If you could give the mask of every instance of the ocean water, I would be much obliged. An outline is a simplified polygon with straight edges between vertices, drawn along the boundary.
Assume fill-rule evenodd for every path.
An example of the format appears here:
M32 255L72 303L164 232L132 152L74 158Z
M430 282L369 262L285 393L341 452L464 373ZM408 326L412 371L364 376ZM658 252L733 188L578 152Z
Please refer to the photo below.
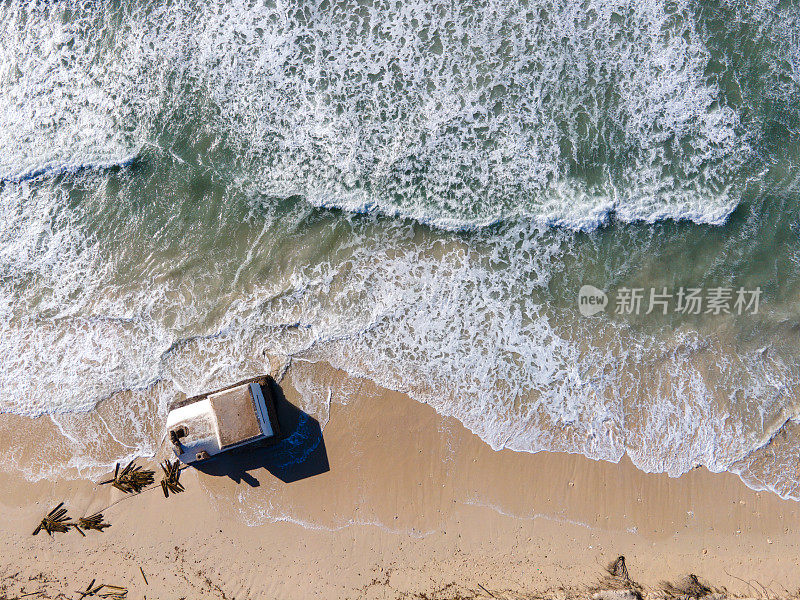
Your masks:
M496 449L565 451L616 462L627 454L640 469L676 476L698 465L737 473L752 487L800 500L800 304L800 5L790 1L586 0L411 2L381 0L105 1L0 4L0 409L10 423L22 416L48 418L55 433L47 440L65 459L45 464L20 441L3 464L34 479L103 468L118 458L153 452L160 440L167 402L176 391L192 392L301 361L325 361L451 414ZM624 288L761 290L758 312L616 314L614 301ZM325 423L332 393L299 376L306 409ZM608 309L589 318L579 311L578 293L585 284L609 292Z

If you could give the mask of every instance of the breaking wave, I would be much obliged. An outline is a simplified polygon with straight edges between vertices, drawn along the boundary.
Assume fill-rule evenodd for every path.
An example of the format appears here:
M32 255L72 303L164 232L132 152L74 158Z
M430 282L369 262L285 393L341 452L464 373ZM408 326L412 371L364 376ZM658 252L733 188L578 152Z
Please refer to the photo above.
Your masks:
M787 192L796 182L800 25L797 8L779 3L595 0L495 2L185 2L5 4L0 8L0 325L0 410L11 415L50 415L68 468L92 468L152 448L170 393L195 391L252 373L280 370L293 359L322 360L428 403L441 413L454 416L494 448L567 451L616 462L626 453L644 470L679 474L699 464L740 473L745 482L796 498L796 484L785 471L795 427L798 372L792 294L798 283L785 263L796 259L797 215ZM602 285L764 284L771 307L755 325L722 318L685 323L582 318L575 310L574 292L585 282ZM297 387L322 423L328 411L311 382ZM17 456L15 465L32 478L50 475L44 466ZM114 448L81 442L100 438L113 431ZM764 275L763 256L776 256L775 274ZM137 412L154 415L151 423L132 427Z

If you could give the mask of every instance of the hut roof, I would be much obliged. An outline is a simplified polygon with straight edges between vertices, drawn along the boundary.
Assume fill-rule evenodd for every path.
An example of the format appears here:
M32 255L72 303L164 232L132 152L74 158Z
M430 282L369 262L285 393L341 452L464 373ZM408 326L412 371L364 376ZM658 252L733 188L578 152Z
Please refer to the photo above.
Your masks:
M208 396L216 421L216 432L220 448L225 448L262 435L262 431L258 420L253 396L249 385L245 384L212 394Z

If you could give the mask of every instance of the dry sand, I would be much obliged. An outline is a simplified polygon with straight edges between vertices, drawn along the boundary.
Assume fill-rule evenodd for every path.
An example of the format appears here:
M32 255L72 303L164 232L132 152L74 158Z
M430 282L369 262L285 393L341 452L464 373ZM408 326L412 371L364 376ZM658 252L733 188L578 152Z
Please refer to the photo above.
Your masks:
M761 585L778 597L800 589L797 542L800 525L797 503L747 489L736 476L698 469L679 478L641 473L626 460L618 464L591 461L575 454L495 452L456 422L401 394L378 389L369 381L353 380L325 365L316 365L313 373L327 384L353 390L346 405L333 402L323 435L330 471L286 484L264 468L252 470L240 481L187 469L180 478L188 491L166 501L158 487L104 509L122 496L117 490L85 481L44 481L33 484L16 475L2 475L3 547L0 563L8 597L43 589L52 598L60 591L72 598L93 579L130 588L128 598L276 598L281 599L515 597L566 587L585 591L602 577L605 564L624 553L631 576L649 589L691 573L738 594L762 596ZM39 518L63 499L74 517L103 509L112 526L103 533L30 536ZM298 405L291 369L281 384L288 400Z

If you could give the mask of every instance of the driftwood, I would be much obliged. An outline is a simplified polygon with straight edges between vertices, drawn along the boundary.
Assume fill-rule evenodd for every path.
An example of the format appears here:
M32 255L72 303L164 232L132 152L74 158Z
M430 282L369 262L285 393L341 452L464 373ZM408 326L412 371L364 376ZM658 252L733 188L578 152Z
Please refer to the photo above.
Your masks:
M94 596L104 586L101 584L95 587L96 579L93 579L84 591L79 591L80 596L80 600L88 596Z
M105 584L104 589L102 593L98 594L99 597L111 600L122 600L126 598L128 590L124 587Z
M52 510L42 519L40 523L33 532L33 535L37 535L42 529L50 535L54 533L66 533L70 528L76 525L68 520L67 513L67 509L63 508L64 502L62 502Z
M39 590L32 592L21 594L9 600L18 600L22 598L34 596L43 595L46 591L42 589L43 590ZM1 598L5 599L5 595Z
M93 579L85 590L77 592L80 596L79 600L88 597L97 597L112 600L123 600L126 598L128 590L124 587L104 584L95 585L97 579Z
M126 493L139 493L154 482L154 471L144 469L140 466L134 464L135 460L132 460L124 469L120 470L120 464L117 463L114 476L113 478L100 483L100 485L111 483L112 486Z
M94 530L102 532L105 528L110 527L110 524L104 522L104 517L102 513L96 513L88 517L82 517L78 519L77 526L78 531L83 534L83 530Z
M183 485L179 482L180 472L180 464L178 460L171 462L167 459L161 466L164 476L160 483L166 499L169 497L169 492L176 494L185 491Z

